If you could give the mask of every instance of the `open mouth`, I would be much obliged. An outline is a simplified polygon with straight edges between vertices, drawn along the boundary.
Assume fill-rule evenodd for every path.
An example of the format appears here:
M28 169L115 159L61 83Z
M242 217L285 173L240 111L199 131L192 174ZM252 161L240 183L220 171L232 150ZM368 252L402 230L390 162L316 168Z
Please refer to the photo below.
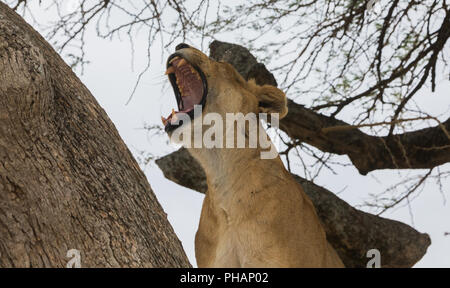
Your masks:
M178 53L175 53L170 56L167 61L167 68L166 75L168 75L170 82L173 88L177 103L178 111L172 108L172 113L166 118L162 117L162 121L166 132L170 132L183 125L183 121L176 116L182 113L187 114L191 120L194 118L194 105L201 105L203 110L206 101L207 91L207 83L205 75L197 66L190 63Z

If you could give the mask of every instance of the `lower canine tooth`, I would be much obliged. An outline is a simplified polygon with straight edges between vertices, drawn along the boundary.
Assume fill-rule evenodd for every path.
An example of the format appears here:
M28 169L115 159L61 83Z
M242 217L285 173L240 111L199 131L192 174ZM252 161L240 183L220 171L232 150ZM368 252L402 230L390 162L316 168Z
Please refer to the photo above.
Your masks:
M172 109L171 120L170 118L171 122L172 124L172 122L177 120L177 116L175 111L176 110Z
M162 116L161 115L161 119L164 126L167 124L167 119Z

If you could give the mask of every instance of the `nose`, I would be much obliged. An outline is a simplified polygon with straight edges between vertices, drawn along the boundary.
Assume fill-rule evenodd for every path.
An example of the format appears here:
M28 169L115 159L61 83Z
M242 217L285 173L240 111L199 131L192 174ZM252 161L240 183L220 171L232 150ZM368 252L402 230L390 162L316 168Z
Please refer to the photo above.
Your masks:
M179 43L181 44L178 44L175 48L176 51L184 48L190 48L190 47L189 45L184 43Z

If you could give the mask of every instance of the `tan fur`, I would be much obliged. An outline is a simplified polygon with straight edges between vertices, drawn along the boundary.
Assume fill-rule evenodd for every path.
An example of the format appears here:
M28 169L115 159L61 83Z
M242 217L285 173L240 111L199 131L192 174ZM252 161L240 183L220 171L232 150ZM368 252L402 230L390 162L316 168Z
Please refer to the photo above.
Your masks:
M196 235L195 244L197 263L199 267L344 267L337 254L327 241L325 233L311 201L286 169L279 157L268 160L260 159L261 148L227 149L202 149L189 149L190 153L200 162L207 175L208 191L204 200L199 227ZM206 74L209 90L206 105L203 113L216 112L225 117L225 113L241 113L278 112L283 117L287 114L286 98L283 92L272 86L258 86L252 81L246 82L230 64L213 61L197 49L185 48L177 51L190 62L198 66ZM265 102L264 107L260 107L259 102Z

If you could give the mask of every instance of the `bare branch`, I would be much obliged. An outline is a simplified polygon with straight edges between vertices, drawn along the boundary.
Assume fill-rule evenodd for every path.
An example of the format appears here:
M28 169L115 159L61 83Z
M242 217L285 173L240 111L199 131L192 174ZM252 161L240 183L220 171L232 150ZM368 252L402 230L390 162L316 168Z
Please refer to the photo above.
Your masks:
M322 151L342 155L348 155L353 164L361 174L365 175L369 172L379 169L407 169L414 168L418 169L431 168L450 162L450 118L443 123L439 122L437 126L396 135L381 137L368 135L351 125L329 116L323 115L296 103L288 99L288 115L280 121L280 129L286 132L289 137L316 147ZM215 41L210 44L211 57L215 59L228 62L234 66L246 79L255 78L258 84L265 84L276 85L277 83L273 75L245 48L239 45ZM379 123L365 124L355 125L360 127L378 125ZM422 118L438 121L435 117L427 116ZM420 116L409 120L419 120ZM401 119L397 122L407 121Z

